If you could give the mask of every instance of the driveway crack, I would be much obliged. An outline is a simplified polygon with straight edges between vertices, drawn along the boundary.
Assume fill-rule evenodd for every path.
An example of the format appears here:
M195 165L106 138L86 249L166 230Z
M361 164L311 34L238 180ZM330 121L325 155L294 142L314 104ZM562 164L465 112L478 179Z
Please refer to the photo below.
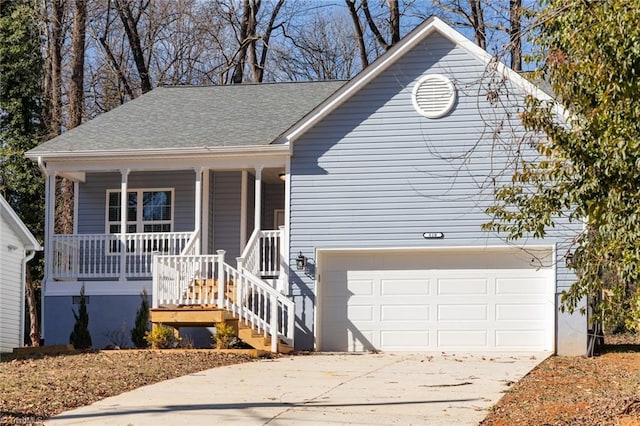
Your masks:
M357 376L352 377L346 380L342 381L331 388L317 395L312 398L306 400L301 404L297 404L293 403L287 408L278 413L262 424L267 425L284 414L296 408L310 404L317 401L321 399L326 395L347 384L355 380L359 379L388 367L405 361L407 357L401 357L399 359L363 373Z

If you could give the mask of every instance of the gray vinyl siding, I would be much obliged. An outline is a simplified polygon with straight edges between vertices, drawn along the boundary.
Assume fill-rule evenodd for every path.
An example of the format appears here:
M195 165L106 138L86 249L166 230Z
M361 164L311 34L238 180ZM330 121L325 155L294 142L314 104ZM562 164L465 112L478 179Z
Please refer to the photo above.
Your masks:
M493 105L487 101L488 88L507 82L497 80L490 84L484 65L465 51L438 35L433 35L405 55L294 143L291 170L290 262L301 251L309 260L310 267L304 275L292 269L291 290L302 325L296 338L296 346L309 349L313 343L315 255L319 248L376 248L486 246L507 244L501 236L481 231L481 225L490 219L483 211L493 202L493 177L505 171L497 180L509 178L507 164L519 146L515 142L526 133L516 120L523 105L523 97L512 87L503 88L498 102ZM445 75L456 84L458 98L451 113L440 119L428 119L418 114L413 107L411 97L413 86L423 75L434 73ZM564 261L558 263L559 289L569 284L572 277L564 270ZM444 232L443 240L425 240L423 232ZM543 241L528 241L533 244L551 244L562 240L562 235Z
M240 237L241 197L241 171L233 171L231 172L214 172L213 185L213 192L215 195L215 200L213 208L213 216L214 220L213 229L213 246L214 252L221 249L226 251L226 257L227 263L235 266L235 258L240 255Z
M195 172L191 170L185 171L139 172L131 172L128 177L128 186L129 190L152 188L174 188L173 225L172 232L186 232L194 230L195 182ZM117 173L88 173L85 182L79 184L78 215L78 234L101 234L106 232L106 196L107 190L120 190L121 174Z
M265 184L263 187L263 206L264 206L262 214L262 229L268 230L269 229L274 229L274 209L284 209L284 184Z
M89 331L92 338L93 348L100 349L115 343L106 336L110 334L117 335L123 326L125 330L123 341L125 347L133 347L130 337L130 330L135 326L135 316L141 302L141 295L89 295L87 307L89 318ZM73 296L45 296L45 302L46 306L43 323L46 324L45 344L49 345L69 343L69 337L75 323L73 312L78 310L78 304L73 304ZM211 347L211 333L206 329L181 328L180 333L182 338L190 336L196 347L207 348ZM149 303L152 295L148 295Z

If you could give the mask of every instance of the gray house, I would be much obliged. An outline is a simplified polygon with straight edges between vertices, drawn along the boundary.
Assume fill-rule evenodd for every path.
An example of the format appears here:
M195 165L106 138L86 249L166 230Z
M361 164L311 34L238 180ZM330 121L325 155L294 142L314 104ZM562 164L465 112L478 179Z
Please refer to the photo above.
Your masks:
M532 155L519 119L526 94L549 98L437 18L430 18L350 81L199 87L161 87L29 151L28 157L38 162L47 178L46 276L44 286L44 335L47 343L65 343L73 325L72 302L83 284L89 297L90 328L98 346L104 332L132 322L144 287L153 299L152 320L181 327L211 325L216 321L234 319L253 336L259 335L273 351L285 346L324 351L386 350L553 351L563 354L583 354L586 348L587 318L557 312L559 294L573 282L562 257L564 243L579 230L560 225L547 240L522 239L516 245L480 228L489 218L484 211L493 201L493 186L509 178L515 155ZM54 176L64 176L75 181L74 234L54 235Z
M23 346L24 339L25 299L25 290L26 268L27 262L33 258L36 252L43 249L2 195L0 195L0 353L10 351L14 348Z

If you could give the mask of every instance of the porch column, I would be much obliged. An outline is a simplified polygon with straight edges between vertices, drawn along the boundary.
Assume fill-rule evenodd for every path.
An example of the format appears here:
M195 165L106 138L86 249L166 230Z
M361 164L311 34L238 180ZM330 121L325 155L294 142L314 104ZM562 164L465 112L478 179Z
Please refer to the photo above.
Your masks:
M202 219L202 176L203 168L198 168L200 169L195 169L196 174L195 185L195 208L194 229L197 233L199 238L202 227L201 225ZM196 254L200 255L201 238L195 248Z
M240 252L243 252L247 242L247 206L248 202L247 198L248 190L248 170L242 170L241 179L241 200L240 208L241 212L240 217Z
M120 256L120 281L123 282L126 280L126 267L127 245L126 239L127 227L128 193L128 175L130 171L129 169L121 169L121 203L120 207L121 211L120 224L120 245L121 249Z
M254 230L261 230L261 192L262 188L261 181L261 175L263 167L260 166L255 168L255 185L254 220Z
M44 278L45 286L47 281L50 277L52 272L52 262L55 257L53 253L53 240L55 221L55 173L44 172L46 173L45 187L45 222L44 226L45 250L47 257L45 264ZM44 291L42 293L44 296Z

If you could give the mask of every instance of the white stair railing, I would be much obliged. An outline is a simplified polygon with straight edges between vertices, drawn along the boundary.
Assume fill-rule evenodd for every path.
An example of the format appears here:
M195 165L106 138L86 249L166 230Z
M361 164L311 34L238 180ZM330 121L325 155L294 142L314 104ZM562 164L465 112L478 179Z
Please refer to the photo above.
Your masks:
M277 352L278 341L282 339L286 344L293 345L295 312L294 304L288 297L274 289L268 284L246 270L240 261L238 270L225 263L225 250L219 250L217 255L155 255L153 259L153 308L163 305L196 304L214 304L229 311L241 321L266 337L271 336L271 351ZM215 280L215 292L207 293L200 292L200 296L197 300L189 297L190 288L196 281Z
M253 232L244 250L240 257L243 261L244 268L257 277L278 277L281 270L281 258L282 238L283 230L260 230L256 229Z

